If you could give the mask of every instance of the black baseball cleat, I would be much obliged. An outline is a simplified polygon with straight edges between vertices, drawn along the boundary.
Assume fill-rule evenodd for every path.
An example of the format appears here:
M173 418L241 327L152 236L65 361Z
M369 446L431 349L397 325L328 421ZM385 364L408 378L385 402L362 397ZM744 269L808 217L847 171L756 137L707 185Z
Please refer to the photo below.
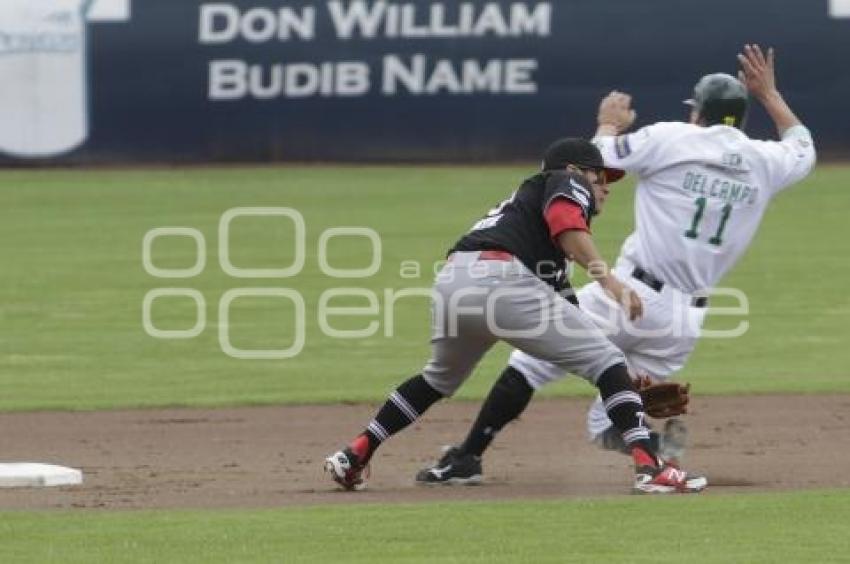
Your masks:
M482 470L481 457L461 453L457 447L449 446L443 448L443 455L437 463L431 467L420 470L416 476L416 483L424 485L479 485L482 481Z

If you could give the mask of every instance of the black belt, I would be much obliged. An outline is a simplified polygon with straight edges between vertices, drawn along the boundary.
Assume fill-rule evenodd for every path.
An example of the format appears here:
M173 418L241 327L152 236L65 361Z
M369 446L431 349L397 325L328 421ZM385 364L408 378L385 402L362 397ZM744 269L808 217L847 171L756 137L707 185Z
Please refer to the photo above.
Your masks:
M664 286L665 283L655 277L650 273L640 267L635 267L632 272L632 277L640 281L655 291L660 292ZM708 306L708 297L704 296L694 296L691 300L691 307L704 308Z

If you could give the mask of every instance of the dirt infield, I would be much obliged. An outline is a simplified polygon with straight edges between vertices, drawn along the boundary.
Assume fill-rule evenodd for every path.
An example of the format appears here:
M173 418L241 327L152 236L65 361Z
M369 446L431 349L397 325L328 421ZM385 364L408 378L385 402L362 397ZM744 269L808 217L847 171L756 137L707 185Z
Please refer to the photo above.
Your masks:
M474 488L424 488L413 485L414 471L435 458L441 445L459 439L478 409L478 403L448 402L434 407L418 424L386 445L376 457L368 491L353 493L336 491L322 472L322 458L356 433L374 412L371 405L305 406L224 409L174 409L79 413L55 412L0 414L0 462L32 461L58 463L83 469L86 483L78 488L0 489L0 509L73 508L175 508L258 507L359 502L414 502L422 500L544 498L627 494L630 475L628 458L598 450L584 441L584 416L588 400L536 400L521 420L504 431L485 460L485 484ZM850 450L844 448L850 429L850 395L773 396L696 398L688 420L692 442L686 466L706 472L711 482L707 494L826 487L850 487Z

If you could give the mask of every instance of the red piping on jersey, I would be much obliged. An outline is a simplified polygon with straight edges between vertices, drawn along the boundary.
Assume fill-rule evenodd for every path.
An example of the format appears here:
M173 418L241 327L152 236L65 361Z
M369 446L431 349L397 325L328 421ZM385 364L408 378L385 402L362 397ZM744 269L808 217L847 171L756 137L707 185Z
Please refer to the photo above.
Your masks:
M487 260L508 261L512 261L514 257L511 253L505 251L493 250L486 250L480 252L479 256L479 260Z
M559 235L565 231L570 230L581 230L590 232L586 221L582 213L582 209L578 204L563 197L558 197L552 201L544 212L544 215L549 228L551 239L556 240Z

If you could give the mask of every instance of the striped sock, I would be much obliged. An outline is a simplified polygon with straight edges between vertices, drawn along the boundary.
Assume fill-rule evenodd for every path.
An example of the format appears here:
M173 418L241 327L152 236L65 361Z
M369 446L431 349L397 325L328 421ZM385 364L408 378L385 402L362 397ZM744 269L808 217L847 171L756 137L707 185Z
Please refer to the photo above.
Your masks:
M431 406L443 396L429 385L420 374L403 383L392 393L362 434L351 444L350 449L365 463L370 458L379 445L391 436L405 428L413 422ZM366 438L365 442L362 437Z
M644 422L645 415L643 411L642 401L628 373L625 364L617 364L606 370L596 381L607 413L614 425L620 432L625 443L629 449L639 447L654 458L655 454L650 445L650 431Z

